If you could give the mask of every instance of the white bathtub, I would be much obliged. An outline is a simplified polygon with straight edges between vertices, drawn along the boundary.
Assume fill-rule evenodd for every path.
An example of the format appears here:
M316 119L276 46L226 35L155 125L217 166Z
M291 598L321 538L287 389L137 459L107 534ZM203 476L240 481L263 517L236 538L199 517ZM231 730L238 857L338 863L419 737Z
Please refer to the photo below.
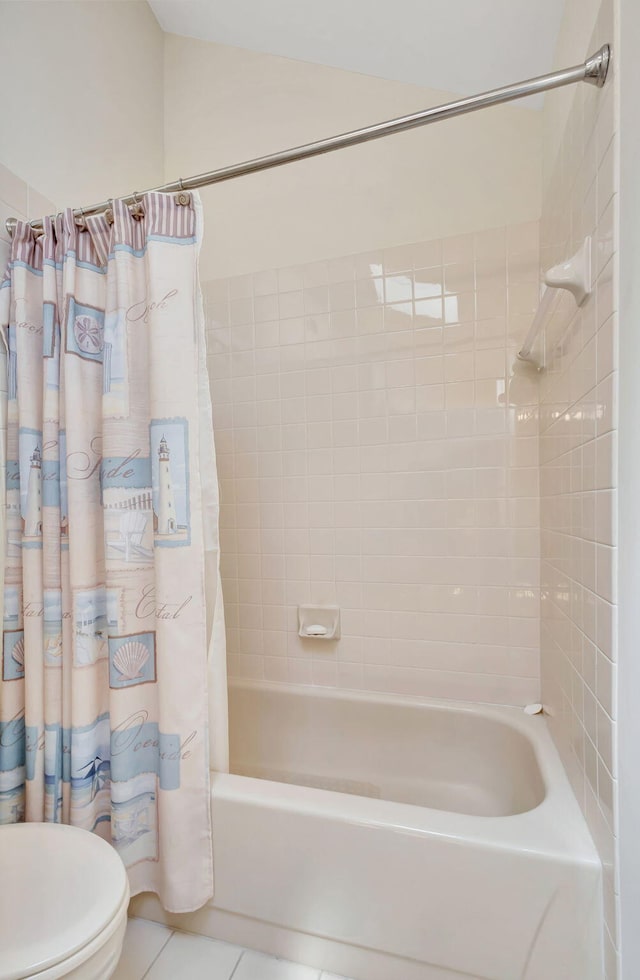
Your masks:
M154 899L144 896L134 901L134 913L365 980L601 980L601 871L596 852L542 717L529 717L518 709L425 701L314 688L235 682L230 685L231 775L214 774L212 798L216 884L215 904L189 916L165 916Z

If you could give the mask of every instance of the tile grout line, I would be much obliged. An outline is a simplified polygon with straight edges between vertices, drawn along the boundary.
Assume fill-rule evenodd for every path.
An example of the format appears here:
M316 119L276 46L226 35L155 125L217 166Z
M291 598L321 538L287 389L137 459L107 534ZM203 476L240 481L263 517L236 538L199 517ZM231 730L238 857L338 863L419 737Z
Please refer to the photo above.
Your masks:
M171 939L175 934L175 930L171 929L168 937L160 949L157 954L149 965L147 969L140 978L140 980L144 980L148 975L150 971L166 948Z
M232 980L236 973L241 961L244 957L244 953L247 951L246 948L243 948L233 969L229 976L228 980Z
M200 933L190 933L166 927L169 931L169 935L156 955L145 971L138 980L145 980L153 967L167 947L172 938L177 934L196 937L201 937ZM227 979L231 980L235 977L245 953L255 951L247 947L241 947L238 959ZM318 968L317 976L313 980L323 980L325 973L321 968ZM273 960L280 960L280 957L272 956L268 954L261 954ZM220 941L211 939L212 943ZM154 921L142 919L141 921ZM283 962L295 962L286 960ZM347 978L341 978L341 980L347 980ZM211 937L202 937L208 939ZM131 917L135 919L139 917Z
M237 962L234 967L232 972L229 976L228 980L233 980L244 956L245 952L261 952L252 950L246 947L244 947ZM317 975L313 980L321 980L324 975L323 970L319 969ZM263 953L262 955L266 956L270 959L278 962L282 958ZM284 962L294 963L294 965L301 965L288 960L284 960Z

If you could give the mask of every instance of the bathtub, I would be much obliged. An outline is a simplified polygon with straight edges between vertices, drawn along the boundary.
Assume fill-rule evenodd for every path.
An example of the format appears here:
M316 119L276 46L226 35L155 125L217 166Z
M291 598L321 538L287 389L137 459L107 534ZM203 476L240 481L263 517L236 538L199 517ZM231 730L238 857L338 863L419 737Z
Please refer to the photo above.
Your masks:
M529 717L520 709L341 692L331 689L233 681L229 689L231 774L213 774L212 801L216 895L210 906L188 916L167 916L149 895L134 900L132 912L196 932L253 947L360 980L601 980L601 866L542 715Z

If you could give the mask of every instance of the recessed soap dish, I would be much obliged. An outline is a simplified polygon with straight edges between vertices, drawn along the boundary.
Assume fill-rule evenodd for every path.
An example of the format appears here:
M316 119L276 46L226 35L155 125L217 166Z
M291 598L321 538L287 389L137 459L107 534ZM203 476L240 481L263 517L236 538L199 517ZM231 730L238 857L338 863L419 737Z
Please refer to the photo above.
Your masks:
M336 640L340 638L340 607L331 605L323 606L301 605L298 608L299 636L306 639L315 640Z

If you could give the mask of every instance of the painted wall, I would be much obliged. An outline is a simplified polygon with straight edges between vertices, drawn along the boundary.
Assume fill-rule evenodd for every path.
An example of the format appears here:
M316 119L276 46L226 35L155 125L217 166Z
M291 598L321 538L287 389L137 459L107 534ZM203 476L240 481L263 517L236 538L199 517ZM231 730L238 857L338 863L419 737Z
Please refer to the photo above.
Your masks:
M601 45L593 45L593 26L596 22L600 6L600 0L563 0L564 10L555 51L553 70L564 68L581 63ZM563 139L569 115L574 104L574 86L554 90L552 95L545 97L543 117L544 148L543 161L543 185L545 189L554 172L556 161ZM612 35L608 35L603 43L612 43Z
M230 675L268 680L522 705L539 699L538 391L535 373L513 370L514 358L537 304L538 222L533 222L205 283L211 378L221 500L221 545ZM343 636L334 643L299 638L296 606L307 603L340 605Z
M618 977L618 886L616 874L617 820L617 555L618 308L618 79L615 59L605 90L584 86L575 89L560 144L545 144L551 175L544 194L541 230L541 261L543 270L572 254L588 234L592 237L594 292L579 310L569 296L562 301L548 325L545 338L547 366L540 383L541 603L541 656L542 692L550 726L604 865L605 959L607 980ZM587 46L592 50L614 38L614 0L604 0ZM584 43L583 6L568 4L564 37L576 26L576 45ZM581 61L586 49L574 48L572 61ZM564 46L558 58L565 63L568 56Z
M541 113L526 109L501 107L268 172L232 181L202 191L208 221L202 257L203 280L311 262L370 250L536 220L540 215ZM165 163L167 179L198 173L419 110L454 98L448 93L167 34L165 53Z
M156 185L162 181L163 155L163 35L147 3L136 0L83 2L79 0L24 2L1 1L0 6L0 88L3 98L0 162L60 207L82 205ZM44 202L33 194L28 206L29 217L40 216Z

